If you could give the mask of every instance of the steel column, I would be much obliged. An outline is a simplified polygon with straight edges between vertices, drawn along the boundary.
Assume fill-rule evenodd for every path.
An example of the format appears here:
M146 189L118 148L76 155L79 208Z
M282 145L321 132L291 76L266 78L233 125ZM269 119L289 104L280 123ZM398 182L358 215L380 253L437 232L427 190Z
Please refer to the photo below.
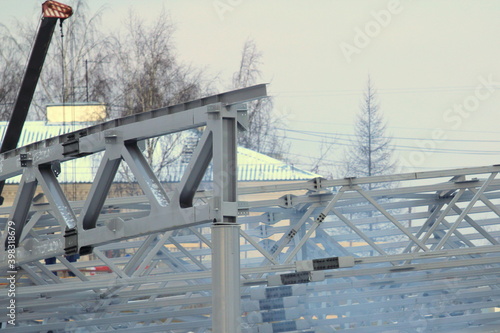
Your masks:
M217 333L237 333L241 332L240 287L240 255L239 232L240 226L234 223L222 223L212 225L212 294L212 332Z
M215 214L214 223L212 227L212 331L219 333L241 333L240 288L240 250L239 227L236 223L238 214L237 179L237 107L223 107L219 110L213 109L209 116L206 129L212 131L213 143L213 195L212 204Z

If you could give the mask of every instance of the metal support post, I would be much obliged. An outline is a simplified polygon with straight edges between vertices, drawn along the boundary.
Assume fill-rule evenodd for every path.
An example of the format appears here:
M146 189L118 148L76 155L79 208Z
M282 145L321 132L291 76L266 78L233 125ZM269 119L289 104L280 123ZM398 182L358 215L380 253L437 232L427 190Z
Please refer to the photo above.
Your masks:
M233 223L221 223L212 225L212 293L212 332L223 333L237 333L241 332L240 288L240 254L239 233L240 225Z
M239 226L237 222L238 209L237 204L237 113L238 107L212 108L207 125L208 129L212 131L213 141L213 173L214 195L212 205L214 212L214 217L212 229L212 332L223 333L241 333L240 323L241 319L240 302L240 259Z

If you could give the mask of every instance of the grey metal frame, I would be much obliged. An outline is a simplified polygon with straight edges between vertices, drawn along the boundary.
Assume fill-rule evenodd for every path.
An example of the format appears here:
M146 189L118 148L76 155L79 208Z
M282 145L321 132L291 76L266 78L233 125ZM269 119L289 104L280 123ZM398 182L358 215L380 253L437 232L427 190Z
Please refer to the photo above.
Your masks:
M118 330L125 332L326 332L341 330L352 332L419 331L455 331L463 328L499 325L500 292L498 278L500 271L500 181L497 177L500 165L361 178L329 180L318 178L311 181L237 188L236 136L238 124L244 126L245 108L242 102L265 96L265 86L257 86L111 122L18 149L2 156L0 180L23 174L14 206L0 209L5 218L0 225L4 243L7 220L15 221L19 245L17 249L18 273L16 297L18 326L5 328L6 332L76 331ZM165 191L136 144L139 140L205 125L204 133L182 180L172 191ZM65 197L57 178L57 163L104 150L89 197L81 202L71 202ZM108 199L107 193L121 161L128 165L144 195ZM212 191L196 191L210 162L214 163ZM44 205L31 205L31 199L38 183L50 201ZM63 255L93 250L91 260L68 261ZM0 322L6 317L7 291L0 289ZM67 279L54 275L54 271L71 271L75 276ZM7 269L6 254L3 247L0 251L0 267ZM55 256L60 263L46 266L41 260ZM380 189L366 190L368 184L384 184Z

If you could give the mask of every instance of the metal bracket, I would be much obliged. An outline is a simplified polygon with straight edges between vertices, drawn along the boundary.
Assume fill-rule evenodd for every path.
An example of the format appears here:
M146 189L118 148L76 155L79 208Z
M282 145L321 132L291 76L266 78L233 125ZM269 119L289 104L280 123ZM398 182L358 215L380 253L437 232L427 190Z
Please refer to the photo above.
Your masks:
M322 223L326 217L327 216L323 213L320 213L316 220L317 223Z
M245 201L238 201L238 216L248 216L250 212L249 211L249 203Z
M315 191L319 191L323 189L322 180L325 179L321 177L317 177L313 179L310 181L314 184L313 185Z
M282 207L289 208L291 208L293 205L293 199L295 196L296 195L288 194L280 198L283 200L283 204Z
M77 254L78 252L78 232L76 228L71 228L73 229L67 229L64 235L65 241L65 245L64 250L66 255Z
M72 139L74 140L70 140L62 144L63 148L63 155L66 156L71 156L76 157L80 156L79 141L78 139Z
M61 171L61 166L60 161L55 161L51 163L51 168L57 178L60 175Z
M91 154L89 153L82 153L80 150L80 144L79 139L82 137L87 136L87 132L85 131L81 131L77 133L73 133L69 134L66 138L66 142L62 143L63 149L63 156L77 157L81 157Z
M246 105L241 105L239 109L238 107L237 114L237 119L238 129L241 131L245 131L248 129L249 123L248 110Z
M32 160L30 154L21 154L19 155L20 165L22 167L28 167L32 165Z

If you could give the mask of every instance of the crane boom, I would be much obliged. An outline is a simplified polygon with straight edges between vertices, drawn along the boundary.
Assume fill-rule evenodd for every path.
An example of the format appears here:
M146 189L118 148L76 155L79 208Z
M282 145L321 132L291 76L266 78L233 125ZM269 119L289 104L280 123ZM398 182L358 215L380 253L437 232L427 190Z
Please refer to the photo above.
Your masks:
M54 1L47 1L42 4L42 20L36 36L21 85L8 123L0 149L0 154L16 148L25 122L40 75L52 37L58 19L62 21L72 15L72 8L64 4ZM4 203L1 194L6 181L0 181L0 205Z

